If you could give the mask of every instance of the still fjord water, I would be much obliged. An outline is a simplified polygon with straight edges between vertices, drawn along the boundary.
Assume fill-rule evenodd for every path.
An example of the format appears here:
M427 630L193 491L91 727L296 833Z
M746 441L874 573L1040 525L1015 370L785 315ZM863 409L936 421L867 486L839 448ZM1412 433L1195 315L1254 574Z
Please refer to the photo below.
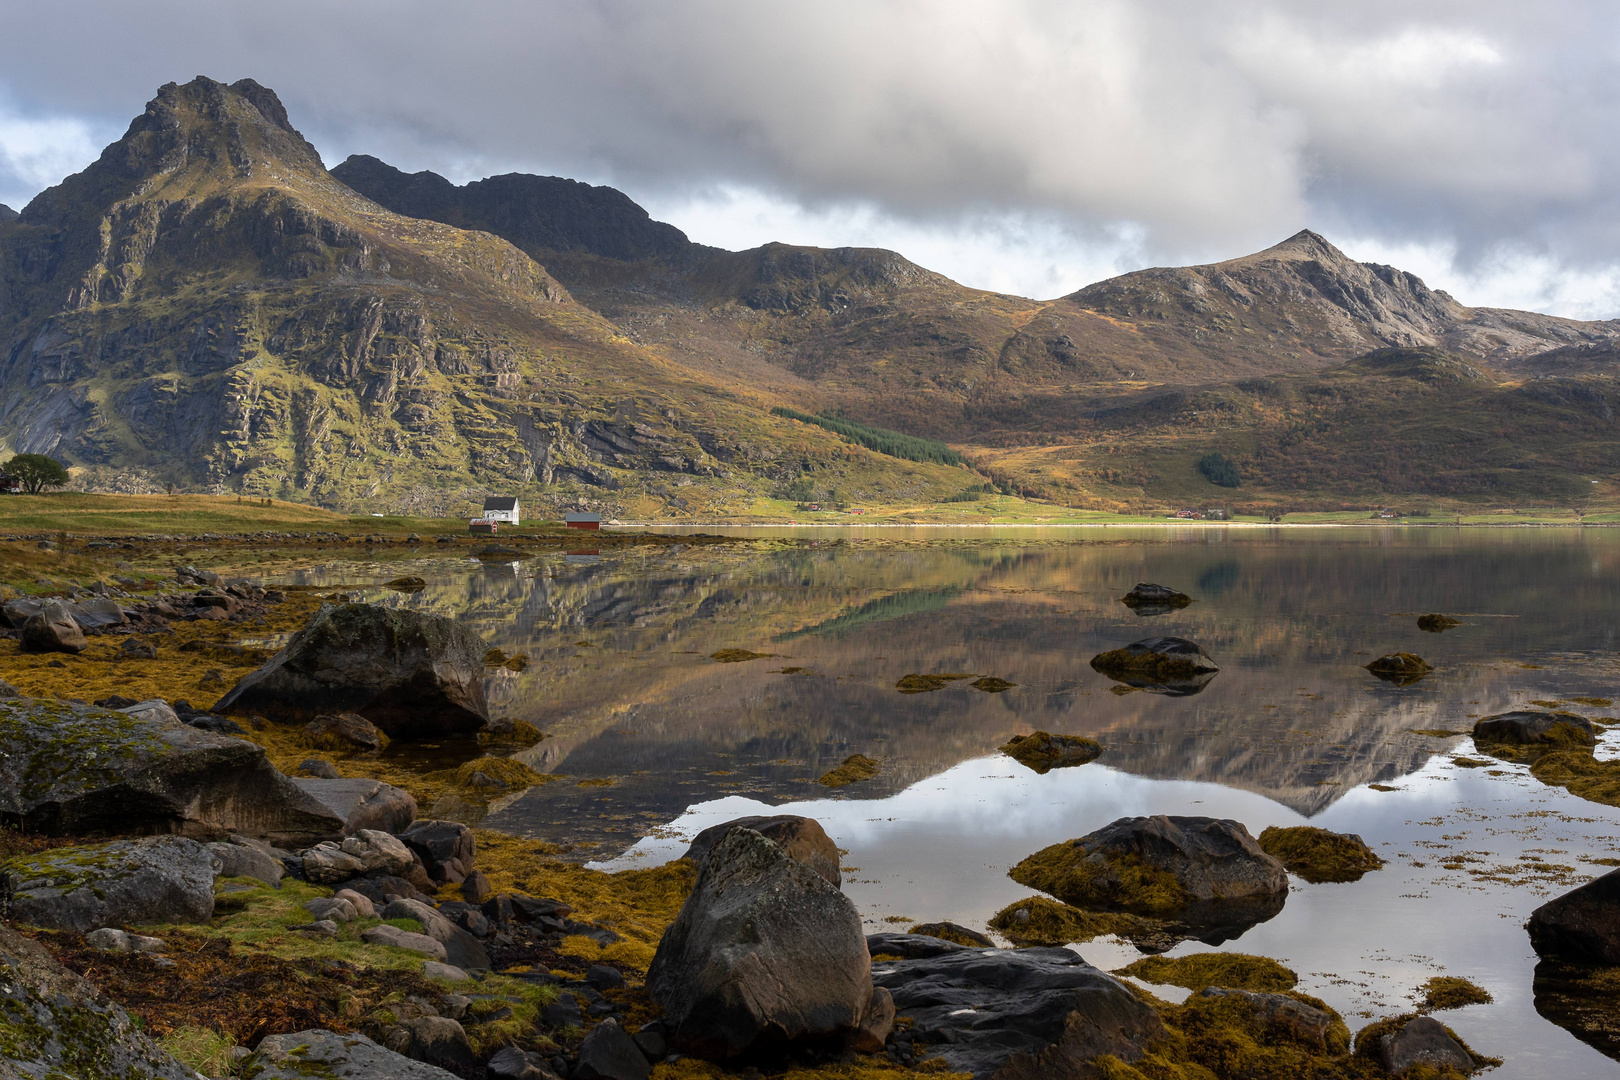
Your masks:
M568 777L494 802L485 826L566 845L569 856L611 869L677 858L698 829L743 813L792 812L815 816L847 853L845 889L873 930L944 918L975 927L1028 891L1005 876L1024 855L1131 814L1199 814L1238 819L1257 835L1267 825L1309 824L1362 835L1388 862L1355 884L1294 883L1283 912L1220 947L1279 958L1355 1027L1412 1008L1414 989L1434 974L1462 975L1489 989L1496 1001L1441 1015L1480 1051L1504 1058L1503 1078L1620 1076L1620 1066L1535 1012L1526 917L1539 903L1608 869L1596 861L1620 855L1620 812L1541 785L1521 765L1460 766L1472 743L1416 731L1469 729L1477 717L1538 701L1620 696L1620 530L1288 529L815 532L785 539L520 560L423 559L408 568L430 584L412 597L376 587L405 568L352 562L317 567L281 578L456 616L504 651L528 653L530 667L491 676L492 711L530 720L550 737L520 756L538 770ZM1200 693L1183 697L1126 689L1089 669L1095 653L1163 633L1200 642L1223 669ZM1097 738L1107 749L1097 763L1038 776L995 751L1010 735L1037 729ZM1182 611L1141 618L1116 600L1136 581L1164 582L1196 598ZM1361 665L1398 649L1423 654L1437 670L1405 688L1375 680ZM910 672L989 674L1017 684L1003 693L980 692L963 679L931 693L899 694L895 681ZM884 763L878 778L832 792L813 781L856 751ZM1139 954L1111 938L1075 946L1092 963L1115 969ZM1429 611L1454 614L1464 624L1441 635L1419 631L1416 617ZM738 664L709 659L721 648L773 654ZM1620 754L1620 727L1597 756ZM1601 720L1616 710L1569 706ZM1173 956L1213 947L1188 941ZM477 751L444 744L445 758Z

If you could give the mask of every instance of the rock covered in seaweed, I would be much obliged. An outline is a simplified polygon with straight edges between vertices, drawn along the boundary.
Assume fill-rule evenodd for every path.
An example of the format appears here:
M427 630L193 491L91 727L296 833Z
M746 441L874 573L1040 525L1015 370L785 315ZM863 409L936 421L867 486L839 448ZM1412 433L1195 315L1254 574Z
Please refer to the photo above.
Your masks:
M1080 766L1096 759L1104 749L1094 740L1080 736L1054 735L1041 730L1027 735L1014 737L998 749L1039 774L1044 774L1055 768Z
M139 1030L128 1014L91 984L57 963L40 944L0 925L0 1055L0 1076L44 1080L48 1077L118 1077L122 1080L194 1080L196 1073L181 1064Z
M647 990L663 1007L672 1043L690 1054L722 1060L798 1042L850 1036L863 1024L872 998L870 961L858 911L840 890L774 842L752 830L736 828L715 844L677 918L664 934L647 974Z
M1199 693L1219 671L1219 667L1199 644L1188 639L1165 636L1143 639L1121 648L1106 651L1092 658L1089 665L1101 674L1132 687L1180 696Z
M343 820L275 769L260 746L181 724L170 710L139 703L126 712L43 699L0 699L0 819L29 830L52 834L94 835L99 833L170 832L211 840L237 833L289 846L339 835Z
M1129 607L1139 616L1148 616L1164 614L1187 607L1192 601L1190 596L1166 586L1153 583L1138 583L1119 601Z
M1364 874L1381 868L1384 862L1358 835L1339 833L1308 826L1265 828L1258 839L1260 848L1281 862L1286 868L1312 884L1358 881Z
M1443 614L1435 613L1429 613L1419 617L1417 623L1418 629L1432 633L1440 633L1457 626L1462 625L1460 621Z
M452 619L412 611L354 603L323 606L305 627L262 667L244 677L215 705L215 711L238 714L255 713L275 719L304 720L321 713L352 712L363 716L391 738L477 732L488 720L484 684L486 643Z
M1379 658L1365 665L1365 669L1375 676L1385 681L1404 686L1415 682L1433 671L1433 667L1421 657L1409 652L1397 652Z
M1518 710L1486 717L1477 721L1472 732L1475 743L1482 748L1490 746L1534 747L1540 749L1561 749L1596 746L1596 728L1588 718L1573 713Z

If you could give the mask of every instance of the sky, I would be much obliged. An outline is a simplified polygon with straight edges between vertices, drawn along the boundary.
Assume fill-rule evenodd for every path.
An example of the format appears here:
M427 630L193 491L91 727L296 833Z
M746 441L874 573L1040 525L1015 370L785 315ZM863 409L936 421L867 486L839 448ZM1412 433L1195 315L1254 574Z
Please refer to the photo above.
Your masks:
M95 158L166 81L253 78L275 90L329 165L365 152L408 170L431 169L459 182L506 171L540 172L614 185L700 242L736 249L766 242L885 246L967 284L1047 299L1131 268L1211 261L1256 251L1310 227L1356 258L1399 265L1470 304L1529 308L1582 318L1620 317L1620 5L1594 0L1348 0L1330 5L1314 0L822 0L789 4L755 0L258 0L0 1L0 201L15 207Z

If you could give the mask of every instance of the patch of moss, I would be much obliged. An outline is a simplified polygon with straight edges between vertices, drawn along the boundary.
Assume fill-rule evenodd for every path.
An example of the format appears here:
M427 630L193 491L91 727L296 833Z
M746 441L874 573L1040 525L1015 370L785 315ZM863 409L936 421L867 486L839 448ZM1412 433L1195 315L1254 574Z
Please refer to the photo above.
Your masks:
M1590 748L1583 747L1578 749L1555 751L1541 755L1530 767L1531 774L1539 781L1550 786L1563 787L1578 797L1610 806L1620 806L1620 761L1600 761L1595 758Z
M910 673L898 679L894 687L902 694L915 694L936 691L943 688L952 682L975 677L973 673L942 673L926 674Z
M1359 836L1337 833L1309 826L1287 827L1268 827L1259 835L1258 844L1264 851L1280 861L1290 871L1310 883L1352 882L1360 879L1365 873L1380 869L1385 862L1363 842Z
M710 655L710 659L720 663L735 663L773 657L777 654L758 652L739 648L721 649Z
M531 746L543 740L546 736L529 722L524 720L513 720L509 725L503 724L493 730L481 731L477 736L477 742L482 745L507 745L525 747Z
M1439 633L1462 624L1460 621L1445 615L1436 613L1430 613L1419 617L1417 621L1418 628L1426 632Z
M206 1077L224 1077L232 1072L237 1065L231 1053L238 1044L235 1039L212 1029L195 1025L182 1025L171 1030L158 1041L162 1048L183 1064Z
M1162 915L1187 906L1194 899L1172 872L1150 865L1138 855L1110 852L1089 853L1074 840L1051 845L1025 858L1008 872L1017 883L1046 893L1072 906L1126 911L1147 915Z
M1489 1004L1494 1000L1491 994L1483 988L1464 978L1453 976L1435 976L1426 981L1419 989L1422 994L1420 1006L1424 1011L1449 1010L1476 1004Z
M1044 731L1037 731L1028 735L1015 737L999 747L1000 751L1039 774L1045 774L1053 768L1079 766L1096 759L1102 752L1102 746L1094 740L1083 737L1051 734Z
M543 774L512 758L485 756L464 763L455 770L455 781L463 787L472 787L474 773L480 773L509 787L527 787L545 783L557 778L547 774Z
M877 775L881 767L878 761L857 753L849 756L838 766L819 777L816 782L830 788L837 788L870 779Z
M1134 977L1146 982L1183 987L1195 992L1211 985L1260 992L1281 992L1291 990L1297 983L1297 974L1290 969L1269 958L1239 953L1207 952L1176 958L1157 956L1144 957L1114 972Z

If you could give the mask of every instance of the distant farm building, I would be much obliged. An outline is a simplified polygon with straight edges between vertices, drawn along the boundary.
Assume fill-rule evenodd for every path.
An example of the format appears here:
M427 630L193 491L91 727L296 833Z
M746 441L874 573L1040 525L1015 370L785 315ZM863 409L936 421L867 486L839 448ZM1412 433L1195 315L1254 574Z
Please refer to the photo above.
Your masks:
M483 517L471 519L469 523L469 533L477 535L495 535L499 524L495 521Z
M565 518L565 524L567 528L591 530L600 530L601 516L597 513L566 513Z
M518 497L500 497L492 496L485 499L482 518L515 526L520 525L520 511Z

